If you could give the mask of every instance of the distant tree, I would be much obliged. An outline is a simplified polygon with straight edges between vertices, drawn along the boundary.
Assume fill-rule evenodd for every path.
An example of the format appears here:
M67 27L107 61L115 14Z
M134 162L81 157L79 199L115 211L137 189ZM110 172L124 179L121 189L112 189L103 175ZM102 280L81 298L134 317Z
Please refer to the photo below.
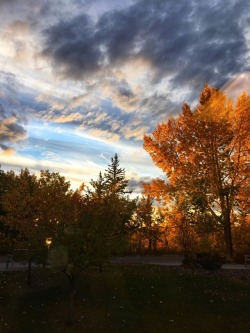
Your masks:
M143 245L144 242L147 241L148 250L152 252L153 246L153 228L154 224L153 217L153 200L148 196L146 197L143 197L139 199L138 205L136 211L136 218L135 218L138 225L137 232L137 233L139 237L139 249L141 252Z
M150 195L148 184L143 184L143 194L139 199L138 197L137 206L133 219L134 225L134 239L137 238L137 247L140 252L147 248L148 252L156 251L161 242L161 247L163 246L165 247L167 243L166 234L165 216L162 212L162 208L156 205L155 204L155 198Z

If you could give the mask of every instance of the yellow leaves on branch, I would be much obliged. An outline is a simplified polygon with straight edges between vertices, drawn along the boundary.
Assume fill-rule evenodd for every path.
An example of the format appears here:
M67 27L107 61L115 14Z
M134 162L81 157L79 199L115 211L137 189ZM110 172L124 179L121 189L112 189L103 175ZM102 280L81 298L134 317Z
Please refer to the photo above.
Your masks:
M210 97L209 99L205 101L196 108L195 114L197 118L207 122L211 121L213 122L228 121L229 118L233 111L233 104L231 100L227 98L223 92L213 88L211 90ZM205 86L206 89L210 86Z
M151 183L142 183L143 193L143 195L147 197L148 196L155 199L159 202L161 202L161 200L166 200L166 196L168 192L168 190L167 192L168 186L164 180L157 178L154 179L153 178Z
M144 148L149 154L156 165L164 171L169 181L169 185L179 188L189 193L195 193L200 192L202 186L202 191L215 200L221 200L221 194L223 189L228 189L232 207L236 194L242 194L242 188L249 189L250 183L250 96L245 93L239 96L235 104L220 91L206 84L200 95L200 104L192 111L189 105L183 104L182 112L176 118L170 117L166 123L160 123L151 135L144 135ZM155 193L160 192L163 186L159 181L150 189Z
M249 190L250 186L250 96L245 93L239 96L235 104L220 91L206 84L201 92L199 105L192 111L188 104L183 103L182 112L176 117L170 117L166 123L160 123L152 134L144 136L144 148L149 154L156 165L163 170L168 178L169 183L164 185L159 180L143 188L157 197L161 196L169 205L173 204L175 212L170 211L169 220L175 221L180 220L181 224L178 226L180 243L186 249L193 241L192 231L197 225L197 230L215 230L214 228L223 226L227 254L232 254L231 224L235 221L239 224L250 212ZM200 229L201 224L205 226Z
M168 122L159 124L153 134L144 136L144 148L150 155L154 163L164 171L170 180L176 179L176 174L189 173L193 171L197 172L196 164L200 168L208 163L220 163L227 158L237 159L242 158L244 154L249 156L250 128L250 97L245 92L240 96L234 106L231 100L226 97L224 93L210 86L206 85L201 93L200 103L193 112L187 104L183 105L182 111L177 118L170 117ZM214 167L210 164L210 172Z

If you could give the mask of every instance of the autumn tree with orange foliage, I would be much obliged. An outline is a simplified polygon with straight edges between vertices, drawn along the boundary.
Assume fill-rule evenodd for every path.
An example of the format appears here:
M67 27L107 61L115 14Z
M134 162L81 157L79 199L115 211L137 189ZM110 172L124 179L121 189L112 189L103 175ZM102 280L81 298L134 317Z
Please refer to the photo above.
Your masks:
M192 214L192 223L196 224L212 223L215 229L223 228L227 258L232 258L233 252L231 232L232 226L235 222L239 223L242 219L246 220L249 213L249 201L248 196L250 185L250 96L245 93L239 96L235 104L220 91L206 84L201 92L199 105L192 111L188 104L183 104L182 112L176 118L170 117L167 123L160 123L152 135L144 135L144 148L150 155L154 163L164 171L169 181L166 191L170 200L178 205L181 195L186 203L181 209L185 216Z

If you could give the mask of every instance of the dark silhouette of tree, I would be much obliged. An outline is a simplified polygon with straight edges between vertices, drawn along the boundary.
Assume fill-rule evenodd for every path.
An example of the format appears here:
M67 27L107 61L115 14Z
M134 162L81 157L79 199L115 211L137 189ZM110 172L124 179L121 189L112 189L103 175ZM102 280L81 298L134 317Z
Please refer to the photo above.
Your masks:
M112 159L111 157L111 163L105 171L104 176L103 177L101 171L97 180L91 180L91 188L88 188L86 195L89 201L89 205L94 207L92 214L92 233L94 234L93 241L93 246L95 246L95 263L102 269L103 264L108 260L111 254L121 250L128 240L129 230L131 218L136 205L135 200L131 200L128 195L132 192L127 190L128 182L125 175L125 168L120 167L118 155L116 153Z
M58 226L57 232L57 236L50 252L50 262L66 275L70 284L69 313L68 324L72 326L74 314L73 304L74 302L75 286L78 276L86 269L90 266L98 266L101 272L104 264L109 260L111 255L121 250L126 244L129 235L128 230L130 221L135 205L135 201L130 199L126 191L126 187L128 182L125 178L125 170L119 167L119 161L116 154L112 161L110 168L104 176L104 178L100 172L97 180L91 180L90 187L85 189L84 184L76 191L71 194L70 203L67 216L71 216L65 223Z
M129 194L132 192L130 191L126 191L126 189L128 185L128 181L125 176L125 169L120 167L120 164L119 159L117 154L115 154L111 159L111 163L105 171L104 175L106 190L108 194L116 195L121 196L119 195Z
M65 178L56 173L51 173L48 171L41 171L41 176L39 179L27 169L22 169L20 175L13 174L13 186L2 197L2 203L5 215L3 219L5 224L12 228L16 231L15 244L15 249L23 250L29 265L28 274L28 284L31 284L31 262L35 259L46 260L47 252L45 241L47 237L55 238L59 223L63 225L64 211L67 206L67 197L69 189L69 183L65 181Z
M14 180L15 176L13 171L5 172L0 168L0 242L2 251L6 252L7 250L9 253L13 251L14 243L15 238L16 240L17 232L14 227L11 226L6 223L5 222L6 211L4 210L3 203L3 196L11 190L14 185Z

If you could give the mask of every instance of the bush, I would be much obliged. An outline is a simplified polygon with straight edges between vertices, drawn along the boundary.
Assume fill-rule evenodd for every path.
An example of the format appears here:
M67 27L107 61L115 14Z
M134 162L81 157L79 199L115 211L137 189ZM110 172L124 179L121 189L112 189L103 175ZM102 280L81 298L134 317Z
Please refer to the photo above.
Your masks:
M234 257L233 258L234 262L238 264L244 264L245 262L245 256L244 258L245 253L235 253Z
M212 270L220 269L222 265L224 260L223 259L218 253L206 253L202 252L204 253L197 253L196 256L196 261L199 266L205 269Z
M192 255L185 255L183 259L182 264L185 266L183 267L196 268L197 266L197 262L196 258Z
M5 244L2 244L2 240L0 240L0 256L4 256L8 254L13 252L13 249Z

